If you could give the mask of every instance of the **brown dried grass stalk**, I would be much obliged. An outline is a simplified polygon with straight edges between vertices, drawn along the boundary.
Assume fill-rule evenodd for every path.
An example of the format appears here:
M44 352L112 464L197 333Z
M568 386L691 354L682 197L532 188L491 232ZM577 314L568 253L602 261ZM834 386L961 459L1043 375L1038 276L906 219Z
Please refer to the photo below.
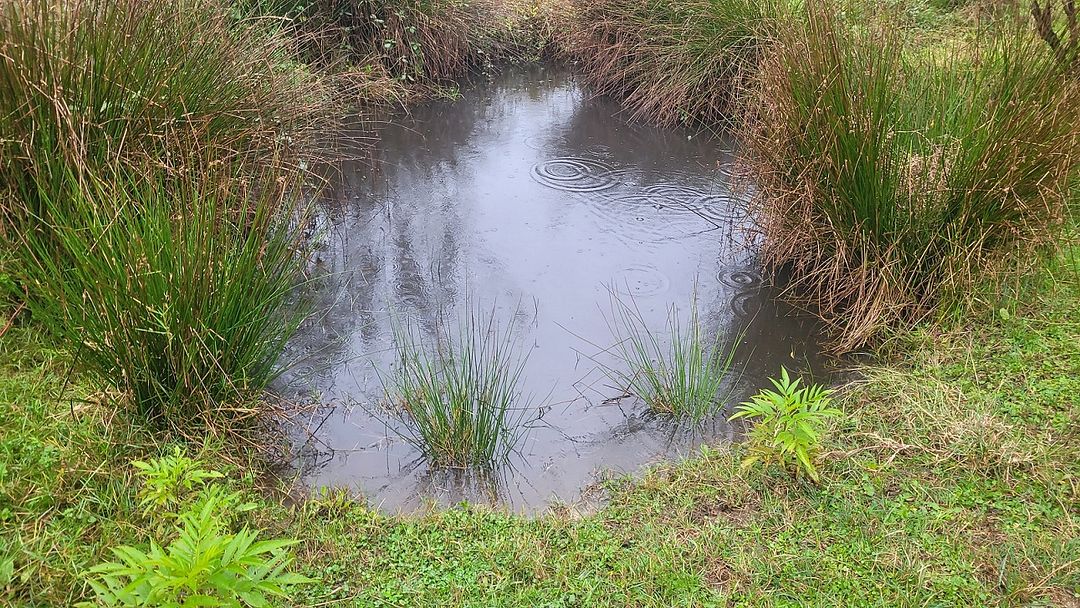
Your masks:
M22 203L33 207L34 189L52 182L58 189L69 174L98 173L109 166L148 166L183 173L184 150L212 148L220 159L241 156L250 160L296 162L301 151L316 153L321 137L330 126L337 107L317 78L288 62L293 50L286 38L266 33L265 29L233 22L214 0L117 0L112 2L28 0L11 0L0 4L0 177Z

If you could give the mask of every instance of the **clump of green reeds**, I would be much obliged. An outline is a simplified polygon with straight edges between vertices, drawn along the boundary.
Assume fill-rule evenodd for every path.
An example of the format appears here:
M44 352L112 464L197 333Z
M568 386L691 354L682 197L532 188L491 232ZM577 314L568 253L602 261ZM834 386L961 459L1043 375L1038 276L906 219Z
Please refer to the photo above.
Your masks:
M423 452L435 466L491 470L506 462L522 438L528 410L521 402L518 384L527 356L521 356L510 327L501 328L496 321L494 309L485 314L474 308L460 325L456 333L443 323L439 325L432 340L424 340L412 325L395 325L395 341L398 354L398 363L392 381L387 384L387 398L402 414L407 439Z
M247 168L240 163L206 164L202 170L176 175L117 170L104 179L85 174L78 180L71 174L61 190L40 189L38 224L24 226L11 244L18 276L33 320L70 347L79 364L106 386L119 386L145 417L178 427L244 417L243 406L277 375L280 352L300 321L294 295L303 262L296 188L276 170L265 176L247 174Z
M145 416L179 426L210 419L266 385L275 374L278 356L297 321L289 305L299 263L297 175L301 152L325 126L334 106L307 72L290 68L290 46L282 38L232 20L215 0L119 0L115 2L51 2L47 0L14 0L0 4L0 218L16 298L24 299L36 322L62 341L102 384L123 388Z
M660 334L649 327L636 303L612 296L612 316L609 323L617 341L615 352L623 368L609 370L615 380L629 392L641 398L656 413L698 424L724 407L721 391L733 361L734 349L723 349L719 335L710 338L700 322L696 302L691 304L689 318L683 324L677 306L671 306L668 312L666 334Z
M791 270L790 293L818 311L835 331L837 350L846 351L864 345L886 327L909 324L935 312L958 314L968 309L975 284L1021 269L1033 250L1053 242L1065 215L1067 183L1080 155L1080 91L1075 80L1029 30L1019 27L975 40L973 48L918 48L887 27L847 27L828 3L815 2L808 5L805 24L787 30L764 63L752 109L757 113L748 140L763 182L761 217L765 234L762 256L769 268Z
M751 0L601 0L597 2L574 2L573 26L563 44L582 67L581 74L597 91L623 99L635 118L661 123L679 123L693 120L711 122L730 119L741 84L756 68L765 33L773 19L787 10L782 2Z

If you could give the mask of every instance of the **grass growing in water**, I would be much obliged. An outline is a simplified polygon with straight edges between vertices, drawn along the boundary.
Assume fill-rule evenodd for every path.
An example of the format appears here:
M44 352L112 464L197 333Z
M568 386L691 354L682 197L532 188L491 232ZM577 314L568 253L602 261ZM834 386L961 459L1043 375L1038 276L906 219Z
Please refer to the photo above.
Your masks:
M425 341L411 324L394 326L395 341L398 352L398 365L387 393L388 400L402 411L407 439L423 452L435 466L492 470L506 461L522 437L523 425L529 410L520 402L518 384L527 357L520 355L510 327L500 328L496 320L494 309L485 315L475 308L460 325L456 336L446 323L437 327L433 341Z
M732 364L734 348L724 352L718 336L709 339L699 319L696 302L691 304L689 318L685 324L681 321L678 306L669 307L666 335L661 336L650 329L637 305L613 296L611 329L617 341L616 353L624 370L608 370L622 386L645 401L653 412L698 423L724 406L720 393Z
M1080 88L1040 41L1019 25L994 37L978 37L979 48L938 50L912 47L895 31L850 27L834 14L832 4L815 2L807 7L807 25L788 29L763 69L754 128L748 138L762 175L763 256L769 268L791 267L791 294L808 302L835 329L837 351L853 350L878 336L884 328L910 324L933 312L959 314L970 309L972 288L981 280L1024 269L1032 251L1055 240L1065 215L1067 180L1080 157Z
M296 227L291 183L236 175L237 167L219 166L194 174L169 177L118 172L109 181L88 176L81 180L70 177L66 189L54 199L41 190L39 223L20 232L13 246L17 279L26 289L26 302L35 322L77 353L77 359L103 387L117 386L132 398L143 416L182 427L197 419L208 423L226 413L231 419L248 412L234 409L235 404L265 387L278 371L278 357L300 319L291 302L302 264L300 232Z

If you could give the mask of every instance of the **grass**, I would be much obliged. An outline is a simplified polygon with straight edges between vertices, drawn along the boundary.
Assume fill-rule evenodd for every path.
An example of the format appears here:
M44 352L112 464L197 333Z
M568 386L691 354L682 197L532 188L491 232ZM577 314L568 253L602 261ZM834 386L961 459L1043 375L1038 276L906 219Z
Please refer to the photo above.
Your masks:
M304 60L321 73L330 74L363 104L438 96L443 86L478 69L487 69L499 60L515 60L538 57L547 46L557 3L538 0L499 1L495 0L241 0L234 3L235 10L244 19L268 25L295 40Z
M69 348L101 389L115 388L136 402L140 415L169 425L242 417L251 411L234 411L234 403L265 386L277 371L277 359L297 320L288 310L301 261L294 167L318 147L309 145L319 129L331 125L333 108L319 82L288 66L288 43L257 28L232 23L217 2L167 0L73 3L21 0L0 6L0 30L5 32L0 61L0 197L9 293L24 303L36 323Z
M980 280L1028 271L1035 250L1055 243L1065 218L1068 180L1079 157L1077 87L1053 55L1028 30L1014 26L977 39L978 46L946 49L914 47L900 34L875 27L853 29L832 13L830 4L809 4L806 26L791 28L765 64L749 141L762 185L763 257L769 268L791 270L790 294L821 314L833 329L836 350L853 350L881 337L887 328L904 327L929 315L960 317L972 309L972 290Z
M291 185L257 180L246 186L229 165L200 174L170 178L123 174L111 181L71 178L70 188L55 198L39 198L41 224L21 233L13 245L14 270L34 322L76 353L79 362L101 387L116 387L133 400L144 418L181 426L240 418L253 412L233 407L275 378L280 353L299 321L293 297L303 263L301 235Z
M395 328L395 342L398 353L398 363L391 382L387 385L387 398L393 408L400 411L406 431L405 438L421 450L434 466L492 471L507 461L521 438L528 410L522 401L518 384L526 359L521 353L509 327L499 328L494 309L485 315L476 309L461 324L456 332L442 323L431 342L424 340L413 325L400 325Z
M1077 90L1034 34L929 47L811 10L804 28L780 32L778 47L761 47L758 26L775 24L761 5L729 0L684 3L613 0L578 8L588 76L604 90L623 96L640 117L673 122L726 116L750 65L762 66L757 162L766 175L768 252L775 267L794 265L804 295L828 287L824 310L850 348L886 333L892 338L833 401L842 412L821 435L817 485L765 469L741 470L748 446L706 447L693 458L598 484L606 503L557 506L535 519L470 506L391 517L338 491L297 499L259 455L280 439L252 445L250 434L191 439L189 429L151 424L155 414L188 426L193 419L260 408L253 395L274 373L277 353L292 326L290 289L298 263L285 164L329 108L322 82L296 61L300 15L281 29L208 1L71 3L19 0L0 7L0 170L4 188L3 285L29 308L0 333L0 605L68 606L93 596L86 573L120 544L144 547L161 531L142 503L135 464L184 446L198 468L221 470L223 491L236 492L254 507L221 534L257 527L269 537L300 538L294 569L319 580L294 600L299 605L387 606L1072 605L1080 599L1080 461L1074 456L1080 427L1080 262L1074 247L1048 261L1030 252L1052 247L1067 211L1063 194L1075 164ZM508 336L475 319L457 338L444 334L440 348L405 339L398 395L416 434L434 459L455 467L498 462L516 435L515 384L521 369ZM340 50L364 80L420 81L448 76L481 55L456 32L426 31L426 27L474 27L461 4L322 3L318 7L374 8L373 15L325 15L350 29L325 51L331 65ZM674 396L707 405L713 360L700 333L671 332L675 355L645 333L626 347ZM1039 270L1012 301L1000 279L1025 260ZM429 24L413 13L452 9L464 13ZM961 325L943 330L930 314L952 310Z
M668 312L666 336L661 336L650 330L635 302L626 302L613 295L611 328L616 340L615 350L621 367L608 371L620 385L643 400L653 412L696 424L725 407L721 392L731 368L734 349L724 353L717 335L710 340L699 319L696 302L691 304L689 318L685 324L681 321L678 308L673 305Z
M315 145L314 134L323 130L336 110L318 80L303 71L288 69L289 43L280 37L266 35L262 30L230 23L217 2L198 0L124 0L106 3L57 3L46 0L18 0L0 5L0 118L0 174L5 190L13 191L19 202L6 201L5 220L19 222L23 210L40 216L34 202L38 196L56 196L69 174L100 173L118 165L181 170L190 149L212 147L222 159L240 155L268 160L282 157L283 143Z
M603 483L609 498L606 507L558 507L533 520L473 505L409 516L387 516L338 492L286 503L260 485L257 465L219 441L189 451L228 475L221 482L246 493L258 506L243 522L269 535L305 539L296 549L298 572L320 580L293 599L296 605L391 606L738 606L829 605L904 606L948 605L1067 606L1080 594L1080 558L1076 446L1080 368L1079 259L1072 255L1001 312L946 333L927 325L881 356L888 363L860 370L862 379L835 397L845 416L833 420L822 446L819 485L795 481L779 471L740 470L743 448L709 448L684 462L659 465L637 480L619 478ZM0 564L11 559L13 575L0 583L0 603L7 605L68 605L90 593L80 574L104 557L107 545L145 543L148 535L130 460L171 452L171 446L137 424L124 423L92 393L81 375L68 376L69 355L52 349L36 329L16 326L0 341L0 452L4 465L0 483Z
M563 45L570 56L578 62L585 81L598 93L611 95L623 100L633 118L665 124L702 123L710 124L734 119L738 97L744 82L756 68L766 32L785 10L783 3L742 0L692 0L686 1L602 0L598 2L574 2L571 20Z

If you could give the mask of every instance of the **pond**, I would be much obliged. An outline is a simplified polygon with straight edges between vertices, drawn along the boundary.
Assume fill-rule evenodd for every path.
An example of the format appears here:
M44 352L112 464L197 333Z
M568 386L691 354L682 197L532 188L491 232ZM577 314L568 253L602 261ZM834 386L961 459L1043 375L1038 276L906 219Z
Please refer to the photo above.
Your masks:
M312 299L317 312L303 327L286 354L295 363L281 380L281 391L321 404L296 434L299 479L306 487L348 487L388 512L413 510L429 499L445 505L462 500L500 503L515 511L537 512L554 501L577 502L602 472L633 473L649 462L693 453L701 443L736 439L737 431L725 422L726 412L692 429L650 414L646 405L612 380L612 300L631 301L649 327L663 334L672 305L685 314L695 301L704 326L737 347L726 399L737 403L780 371L818 368L815 323L781 304L754 267L753 228L745 202L752 189L736 185L733 141L710 134L629 124L613 100L592 97L563 67L512 68L488 82L470 85L458 100L427 103L381 126L374 160L350 163L322 206ZM460 317L469 305L491 310L512 329L527 358L521 382L522 402L543 416L531 423L524 441L493 485L460 473L432 470L418 451L400 437L394 419L383 411L384 381L395 362L391 317L413 319L423 331Z

